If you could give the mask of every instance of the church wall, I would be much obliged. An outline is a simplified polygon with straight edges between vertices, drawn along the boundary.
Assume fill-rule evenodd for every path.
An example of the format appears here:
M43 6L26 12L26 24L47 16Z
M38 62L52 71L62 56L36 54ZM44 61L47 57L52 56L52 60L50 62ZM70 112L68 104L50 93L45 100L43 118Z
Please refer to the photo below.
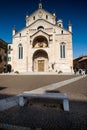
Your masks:
M26 18L26 21L30 23L26 24L30 26L28 26L19 32L14 35L13 37L12 46L13 50L11 53L11 57L12 59L10 63L12 64L12 69L13 67L14 71L25 72L32 72L35 65L33 60L33 56L37 50L41 50L47 53L48 57L48 59L46 59L43 57L42 56L42 61L44 58L45 64L45 71L48 72L48 71L55 72L55 71L60 72L58 71L67 72L71 72L72 67L73 69L73 65L72 60L73 62L72 56L73 58L72 49L72 34L68 31L63 28L59 27L55 24L51 24L53 23L52 18L54 18L54 16L47 12L42 9L43 15L44 16L40 17L38 15L40 10L37 11L33 13L30 17ZM44 37L48 42L48 46L46 47L40 47L34 48L33 46L33 42L36 37L39 37L37 36ZM60 56L60 43L61 43L64 42L65 44L66 57L61 59ZM19 54L18 49L18 45L21 44L23 48L23 59L19 59L18 56ZM34 71L38 71L37 68L39 56L36 60L35 58L37 64L36 65L36 69L34 69ZM40 19L42 18L46 19L46 15L48 15L48 21L50 22L46 22L47 20ZM41 26L43 26L42 30L37 28ZM37 21L34 20L38 19ZM35 15L35 19L34 18Z
M13 47L12 45L13 49L12 58L12 64L15 72L16 71L25 71L26 70L25 65L26 67L26 63L27 57L26 59L27 55L27 45L28 45L26 41L27 37L25 36L20 36L22 37L17 37L13 39ZM19 59L18 57L19 55L18 48L19 44L21 44L23 48L23 59Z
M58 61L59 65L58 66L60 67L57 67L61 70L62 70L66 72L70 72L71 71L71 67L73 67L72 58L73 57L72 54L72 42L71 38L72 40L71 35L65 35L63 36L58 36L58 40L57 38L56 45L59 47L57 47L54 49L58 48L58 56L59 54L58 58L59 57ZM60 58L60 43L62 42L66 43L66 57L63 59ZM61 37L62 37L62 38L61 39ZM59 45L57 45L57 44L58 44Z
M48 67L49 66L51 66L54 62L55 64L55 68L54 72L55 71L57 70L57 71L65 69L66 71L66 68L67 68L67 72L70 68L71 65L72 67L72 48L71 39L71 35L57 35L53 34L53 38L52 41L49 41L49 47L47 48L42 49L44 50L48 53L49 59ZM32 59L33 55L36 50L37 49L32 48L32 43L28 42L30 41L29 35L25 36L27 37L15 38L14 37L13 44L14 51L13 54L13 69L14 67L16 72L16 70L23 71L32 71L32 63L33 63ZM61 59L60 56L60 44L61 42L65 42L66 44L66 59ZM14 53L17 52L18 52L18 48L17 47L20 42L23 46L24 50L23 55L24 53L24 57L22 61L22 59L20 60L18 60L18 53ZM68 67L65 67L67 65ZM16 47L15 45L16 43ZM21 65L22 63L22 67Z

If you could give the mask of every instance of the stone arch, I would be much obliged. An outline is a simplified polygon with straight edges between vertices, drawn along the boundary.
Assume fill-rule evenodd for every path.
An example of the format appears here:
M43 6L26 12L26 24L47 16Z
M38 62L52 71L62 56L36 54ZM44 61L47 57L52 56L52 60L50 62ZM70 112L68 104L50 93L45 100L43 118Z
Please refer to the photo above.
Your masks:
M40 49L36 51L35 51L33 55L33 71L36 72L44 72L48 71L48 56L47 52L41 49Z
M33 48L44 48L48 47L48 42L47 38L41 35L40 35L36 37L35 37L33 41Z

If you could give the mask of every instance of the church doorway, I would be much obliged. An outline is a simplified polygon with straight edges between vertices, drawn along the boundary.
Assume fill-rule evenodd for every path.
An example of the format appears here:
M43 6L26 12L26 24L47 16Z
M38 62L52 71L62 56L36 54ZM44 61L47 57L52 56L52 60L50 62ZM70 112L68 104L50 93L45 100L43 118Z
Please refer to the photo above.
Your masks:
M44 70L44 60L38 60L38 72L43 72Z
M46 52L43 50L38 50L34 53L33 58L33 71L36 72L46 72L48 69L48 56L47 52Z

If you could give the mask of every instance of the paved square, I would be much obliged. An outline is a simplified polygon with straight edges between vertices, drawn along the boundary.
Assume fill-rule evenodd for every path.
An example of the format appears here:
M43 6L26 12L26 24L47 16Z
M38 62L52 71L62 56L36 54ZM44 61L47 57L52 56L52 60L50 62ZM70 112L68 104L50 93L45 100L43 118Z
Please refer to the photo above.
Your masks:
M84 77L84 78L56 89L53 91L58 92L62 92L67 93L69 98L70 104L70 110L69 112L65 112L58 108L59 107L51 106L47 106L42 104L40 105L36 105L31 102L30 101L29 105L22 108L21 108L18 106L16 106L10 109L0 112L0 122L3 123L9 123L9 124L22 126L29 127L35 127L42 128L42 130L69 130L67 129L74 130L86 130L87 128L87 77ZM31 91L32 90L38 88L54 83L68 79L74 77L72 76L66 76L60 75L62 76L55 75L57 76L18 76L5 76L0 77L0 83L1 89L0 94L2 99L4 95L5 96L10 96L18 94L26 89ZM17 85L16 88L12 87L12 83L14 87L16 85ZM31 84L32 86L34 88L31 88ZM26 81L24 84L24 80ZM21 89L20 87L21 85ZM7 92L6 90L7 88ZM14 93L13 91L14 89Z

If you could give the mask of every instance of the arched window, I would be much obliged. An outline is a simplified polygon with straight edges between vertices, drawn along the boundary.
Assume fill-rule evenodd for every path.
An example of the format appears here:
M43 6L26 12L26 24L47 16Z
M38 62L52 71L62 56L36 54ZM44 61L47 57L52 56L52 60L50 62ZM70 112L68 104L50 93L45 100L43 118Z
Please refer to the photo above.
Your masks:
M40 26L36 29L39 30L44 30L44 27L42 26Z
M61 34L63 34L63 30L62 29Z
M33 20L35 20L35 16L33 16Z
M41 36L36 37L33 41L33 48L44 48L48 47L48 41L46 37L39 35Z
M23 48L22 44L19 44L18 47L18 57L19 59L23 59Z
M46 19L48 19L48 15L46 15Z
M65 50L66 52L66 47L64 42L63 41L60 45L60 58L65 58L66 57L66 53Z

